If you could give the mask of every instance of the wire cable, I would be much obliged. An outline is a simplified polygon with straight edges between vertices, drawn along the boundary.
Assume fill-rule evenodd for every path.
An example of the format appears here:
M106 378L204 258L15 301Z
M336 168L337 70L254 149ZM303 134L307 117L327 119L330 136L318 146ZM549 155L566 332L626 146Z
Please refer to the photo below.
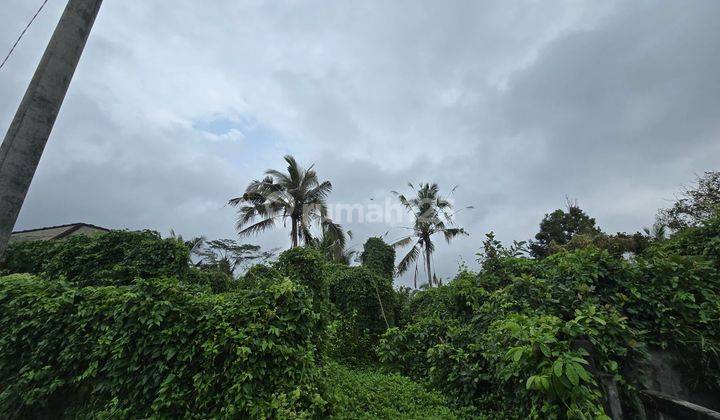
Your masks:
M3 60L0 64L0 69L2 69L14 51L16 47L26 32L32 24L41 11L42 11L48 0L44 0L40 7L22 31L17 39L12 46L10 50Z

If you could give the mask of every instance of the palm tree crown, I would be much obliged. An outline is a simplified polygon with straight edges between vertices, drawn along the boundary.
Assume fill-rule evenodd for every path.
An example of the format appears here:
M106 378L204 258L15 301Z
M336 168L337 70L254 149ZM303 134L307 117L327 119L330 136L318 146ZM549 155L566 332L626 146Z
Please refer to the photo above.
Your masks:
M412 247L399 263L397 269L399 274L406 272L413 262L417 261L418 257L422 254L427 275L427 282L430 287L435 282L431 262L431 256L435 249L435 245L431 237L441 232L448 243L458 235L467 235L464 229L459 227L453 227L453 205L449 200L440 196L438 184L420 184L417 190L411 183L409 185L417 195L409 199L402 194L393 191L401 203L413 217L414 221L411 234L398 240L391 245L395 247L402 247L413 243ZM417 281L415 277L415 286L417 289Z
M327 260L346 265L350 265L357 252L354 250L346 248L346 236L352 240L353 235L349 229L344 235L337 236L336 229L341 229L337 224L335 228L322 227L321 236L313 239L312 244L314 246L324 254Z
M291 225L291 247L297 247L300 241L305 244L312 243L311 225L317 223L322 227L323 231L338 238L345 238L341 227L328 217L326 198L332 190L332 185L329 181L319 182L315 171L312 166L306 169L299 166L294 157L288 155L284 157L288 165L286 173L271 169L266 171L264 179L251 181L242 197L231 199L228 203L238 208L238 215L236 227L240 236L256 234L276 226L277 221L282 220L284 224L289 218Z

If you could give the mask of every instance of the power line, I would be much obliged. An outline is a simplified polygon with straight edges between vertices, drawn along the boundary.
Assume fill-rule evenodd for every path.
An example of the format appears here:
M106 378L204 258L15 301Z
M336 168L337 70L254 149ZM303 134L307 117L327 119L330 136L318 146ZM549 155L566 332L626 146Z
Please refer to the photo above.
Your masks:
M21 39L37 17L44 7L48 0L44 0L43 2L37 11L33 16L26 26L22 31L17 39L12 46L10 50L3 60L0 64L0 70L4 66L20 41Z

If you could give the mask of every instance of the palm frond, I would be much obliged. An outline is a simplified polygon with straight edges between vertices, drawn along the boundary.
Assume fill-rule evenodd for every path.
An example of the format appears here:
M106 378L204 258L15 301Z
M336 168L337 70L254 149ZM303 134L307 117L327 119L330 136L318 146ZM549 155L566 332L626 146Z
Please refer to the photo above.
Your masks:
M457 236L462 235L469 236L469 234L462 228L449 228L441 230L445 238L446 242L450 243L451 240Z
M276 170L272 169L269 169L265 171L266 174L271 176L274 177L278 184L286 185L290 185L292 182L288 175Z
M268 218L256 223L239 231L238 234L240 236L247 236L259 233L269 229L275 226L275 218Z
M323 237L327 236L334 246L341 249L345 247L346 243L345 233L342 229L341 225L334 222L328 218L322 220Z
M414 236L408 236L406 237L398 240L391 244L392 247L395 248L403 247L407 245L414 240Z
M290 155L285 155L284 159L288 164L287 168L290 182L291 186L292 184L296 189L300 184L301 180L303 176L303 170L297 163L294 157Z
M333 188L331 182L325 181L307 191L307 203L323 202L332 191Z
M420 253L420 248L419 244L415 244L410 250L403 258L398 265L397 270L398 274L402 274L406 271L413 262L416 261Z

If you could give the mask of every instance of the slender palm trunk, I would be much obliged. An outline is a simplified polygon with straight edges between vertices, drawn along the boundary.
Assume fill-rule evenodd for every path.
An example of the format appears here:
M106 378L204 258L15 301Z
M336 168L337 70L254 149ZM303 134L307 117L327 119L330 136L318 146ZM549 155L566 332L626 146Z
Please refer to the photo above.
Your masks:
M426 266L429 286L432 287L433 285L432 275L431 264L431 252L427 246L426 247L425 252Z
M291 248L294 248L298 246L298 222L297 218L293 216L292 218L291 216L291 242L292 240Z

